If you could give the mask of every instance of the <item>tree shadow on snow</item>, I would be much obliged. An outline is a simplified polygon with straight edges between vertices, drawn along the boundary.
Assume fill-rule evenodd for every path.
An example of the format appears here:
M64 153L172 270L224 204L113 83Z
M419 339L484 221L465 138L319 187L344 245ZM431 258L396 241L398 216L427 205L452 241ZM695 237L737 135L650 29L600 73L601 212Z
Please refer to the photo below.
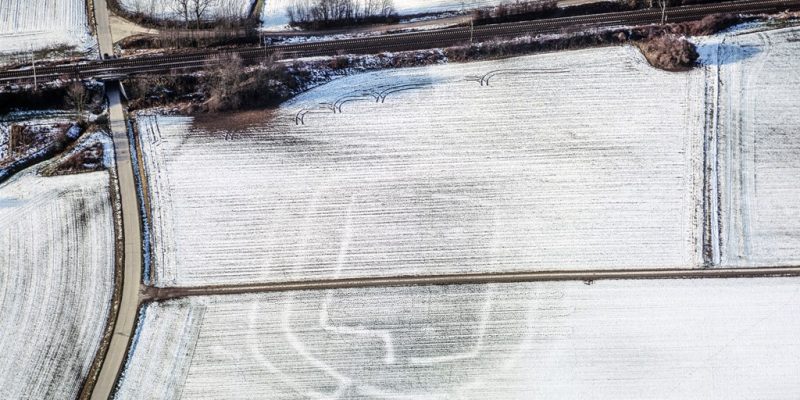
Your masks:
M763 51L758 46L744 46L721 43L714 43L712 44L701 44L697 45L697 51L699 55L698 63L701 65L720 65L735 64L756 56Z

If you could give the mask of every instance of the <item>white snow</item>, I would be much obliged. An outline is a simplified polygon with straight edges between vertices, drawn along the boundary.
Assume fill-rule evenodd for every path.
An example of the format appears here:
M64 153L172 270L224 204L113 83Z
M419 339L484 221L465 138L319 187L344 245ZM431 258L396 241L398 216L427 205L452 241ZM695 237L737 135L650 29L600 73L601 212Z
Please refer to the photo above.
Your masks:
M109 174L103 172L47 178L37 176L34 169L28 169L0 186L0 333L0 399L34 398L39 399L60 399L77 398L102 338L110 306L113 287L114 249L114 226L109 194Z
M177 20L183 20L182 12L178 5L178 0L118 0L119 4L125 9L131 12L142 13L157 18ZM222 18L229 18L227 17L240 18L247 17L250 10L253 4L256 0L209 0L209 4L206 14L207 17Z
M734 266L797 265L800 261L800 174L800 59L796 56L800 50L800 28L787 28L779 30L760 32L737 32L724 36L706 57L720 62L707 67L718 105L718 110L712 132L718 155L714 191L719 200L717 228L719 244L716 257L720 264Z
M556 269L695 267L699 262L699 204L703 109L703 73L667 73L648 67L637 51L628 47L611 47L476 63L383 71L342 78L313 90L284 105L263 124L240 131L204 129L187 117L138 117L151 203L154 251L154 283L162 287L312 279ZM474 75L490 78L488 86L472 80Z
M588 286L580 282L563 282L467 286L379 288L192 298L146 305L146 318L116 399L156 398L161 399L348 399L352 398L415 399L788 399L800 397L800 342L799 303L800 278L709 280L600 281Z
M0 5L0 54L24 53L37 50L61 46L75 47L78 51L87 51L96 45L96 41L89 32L86 4L86 0L1 0Z

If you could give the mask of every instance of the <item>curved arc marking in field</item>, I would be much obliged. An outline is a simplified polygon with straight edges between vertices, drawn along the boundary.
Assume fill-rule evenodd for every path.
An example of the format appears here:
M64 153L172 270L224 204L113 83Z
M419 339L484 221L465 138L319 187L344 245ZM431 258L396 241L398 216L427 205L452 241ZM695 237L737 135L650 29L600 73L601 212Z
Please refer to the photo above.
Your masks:
M304 107L295 113L294 120L296 125L305 125L305 117L309 114L331 114L342 113L343 104L360 101L367 101L373 99L378 103L384 103L388 96L392 94L410 90L421 89L429 86L429 82L420 82L397 85L381 85L374 88L350 93L346 95L339 97L332 102L320 102L313 106Z
M466 77L465 80L467 81L480 83L481 86L489 86L491 79L499 75L519 75L530 74L534 75L539 74L558 74L571 72L569 69L559 68L561 69L501 69L490 71L483 75L471 75Z
M430 82L415 82L396 85L379 85L374 88L350 93L340 97L332 102L321 102L314 106L301 108L295 115L295 125L305 125L305 116L309 114L327 114L329 110L335 114L343 112L343 106L348 103L373 99L378 103L384 103L389 95L406 91L421 89L429 86ZM467 76L466 80L480 83L481 86L489 86L491 79L499 75L520 74L559 74L571 72L569 69L557 68L559 69L503 69L490 71L481 76Z

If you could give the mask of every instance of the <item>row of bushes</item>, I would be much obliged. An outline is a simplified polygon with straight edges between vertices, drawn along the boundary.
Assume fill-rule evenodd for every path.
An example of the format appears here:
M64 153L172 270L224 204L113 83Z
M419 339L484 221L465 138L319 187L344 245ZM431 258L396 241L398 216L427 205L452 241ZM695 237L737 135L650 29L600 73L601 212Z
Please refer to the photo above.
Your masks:
M231 15L216 15L212 16L207 14L211 9L209 2L222 0L187 0L185 11L176 10L176 15L182 18L161 18L154 12L131 10L121 5L119 0L107 0L108 8L116 14L139 25L159 29L234 29L248 27L257 27L260 23L258 16L251 12L248 16ZM229 9L222 3L219 8L223 10ZM151 0L155 2L166 1L162 0Z
M399 23L399 17L394 8L393 0L307 0L293 2L286 8L286 12L290 26L299 27L305 29L322 29L337 28L365 24L388 23Z
M269 63L262 68L246 68L237 56L225 56L224 59L213 60L204 73L143 76L133 77L124 81L129 100L129 109L133 110L146 108L166 106L181 103L190 106L185 112L190 113L205 111L217 112L277 105L290 97L293 90L302 84L302 77L295 73L291 73L289 67L282 63Z
M327 59L291 63L269 62L255 68L247 68L238 57L227 56L212 63L203 73L160 76L138 76L124 81L129 100L129 108L133 110L154 107L170 107L179 112L189 114L204 112L230 111L275 106L310 87L353 71L431 65L446 60L444 52L436 50L356 56L339 56Z
M482 8L474 10L472 14L473 20L476 25L524 21L529 20L577 16L604 13L630 11L649 8L658 7L662 1L666 2L666 7L674 7L686 5L725 1L731 0L639 0L615 1L602 1L560 8L557 0L547 0L543 1L531 0L517 0L513 2L503 3L493 7Z
M5 114L15 110L73 110L78 108L96 113L101 113L104 106L104 90L102 85L96 84L88 85L82 82L74 80L68 77L62 77L62 85L49 85L41 84L35 89L20 88L16 90L6 90L0 91L0 114Z
M428 65L448 60L457 62L517 55L529 53L635 42L649 62L656 67L673 71L693 68L698 56L694 45L678 35L708 35L743 21L740 17L733 15L711 15L700 21L634 28L612 29L591 33L518 38L511 40L486 42L474 45L450 47L442 51L430 50L359 56L339 56L328 59L293 63L269 62L259 68L248 68L236 57L217 59L202 73L133 77L124 82L129 98L129 108L136 109L182 104L181 113L229 111L277 105L325 78L355 70L408 67Z
M615 1L603 1L567 7L558 7L558 0L548 0L544 1L518 1L511 3L503 3L494 7L477 9L473 11L472 16L474 23L478 25L524 21L529 20L564 17L613 12L628 11L636 9L627 3Z
M158 34L143 34L126 37L119 42L120 47L124 49L154 49L177 48L215 47L228 46L259 45L259 37L257 30L248 28L238 29L226 29L195 31L173 30L160 30Z
M591 46L620 44L634 41L650 63L657 68L673 71L685 70L693 67L698 57L695 46L678 35L706 35L714 33L743 21L741 17L730 14L710 15L699 21L631 28L610 29L597 32L520 38L512 40L486 42L473 45L449 47L445 51L448 59L454 61L466 61L489 58L495 58L528 53L590 47Z

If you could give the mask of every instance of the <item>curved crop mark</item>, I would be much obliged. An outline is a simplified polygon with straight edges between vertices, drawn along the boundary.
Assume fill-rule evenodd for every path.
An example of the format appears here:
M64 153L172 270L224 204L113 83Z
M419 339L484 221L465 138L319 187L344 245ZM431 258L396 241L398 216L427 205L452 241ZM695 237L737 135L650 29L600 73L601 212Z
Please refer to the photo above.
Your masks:
M342 106L348 102L361 101L367 101L371 99L375 99L377 95L371 91L364 91L356 93L345 95L336 100L333 104L334 112L342 112Z
M489 86L491 79L499 75L513 75L536 74L560 74L569 72L569 69L497 69L489 72L483 75L474 75L465 77L467 81L476 82L480 83L481 86Z
M384 90L384 91L380 92L378 98L382 104L384 103L388 95L409 90L420 89L428 85L424 83L415 83L413 84L409 84L394 86Z
M329 103L320 103L314 108L304 108L297 112L295 116L295 121L296 125L305 125L305 116L309 114L319 114L328 113L329 111L333 111L332 105Z
M424 88L429 83L410 83L398 85L381 85L371 89L354 92L352 92L338 98L332 102L322 102L310 107L306 107L298 111L295 115L295 125L305 125L305 118L307 114L342 113L343 106L348 103L362 101L370 101L375 100L376 103L384 103L389 95L405 91Z

